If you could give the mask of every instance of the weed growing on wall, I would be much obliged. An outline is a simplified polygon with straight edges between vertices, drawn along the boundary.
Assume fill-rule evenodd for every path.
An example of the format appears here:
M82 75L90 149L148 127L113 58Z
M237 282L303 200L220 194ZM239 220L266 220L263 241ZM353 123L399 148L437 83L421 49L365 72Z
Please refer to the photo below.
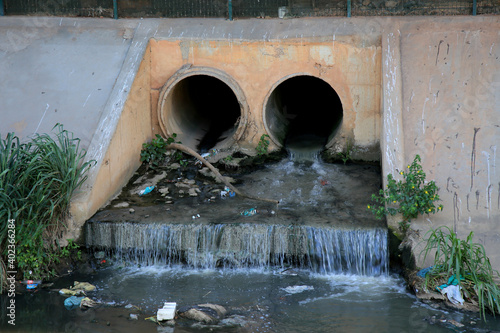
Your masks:
M257 154L258 156L262 156L268 153L268 149L270 142L268 138L269 138L269 135L265 134L262 134L260 138L259 142L256 148Z
M356 152L356 148L354 148L352 143L350 140L346 140L346 143L345 150L337 153L337 156L343 161L344 165L349 161L352 160L352 154Z
M458 238L455 232L449 228L444 226L434 230L430 230L427 234L427 243L422 253L425 254L425 258L431 253L435 251L434 258L434 264L432 268L426 275L426 287L430 287L433 289L449 280L450 277L454 277L456 282L460 286L465 299L469 299L470 301L479 305L483 319L485 319L486 309L493 313L500 313L500 289L494 281L494 277L499 277L498 271L493 270L483 245L472 241L473 237L473 231L469 234L465 241Z
M436 206L435 202L440 200L437 187L434 181L425 182L426 174L424 173L420 164L421 159L417 154L411 165L408 165L406 171L400 171L400 176L402 176L402 180L396 180L392 174L388 174L386 188L380 190L378 195L373 193L372 198L373 204L367 207L375 214L377 218L381 218L389 214L393 216L400 213L404 219L400 223L401 230L405 230L409 227L411 220L415 218L419 215L435 213L443 209L442 205Z
M0 141L0 222L0 247L2 260L6 263L9 228L7 221L11 221L15 227L16 255L17 269L25 274L25 278L38 279L51 274L50 268L51 264L57 261L61 254L61 249L55 242L59 233L65 228L64 221L68 213L71 198L74 192L83 184L94 161L83 162L87 152L79 147L80 140L76 138L60 124L56 124L53 129L57 130L54 136L47 134L36 135L25 143L21 143L19 138L13 133L7 134L6 138Z

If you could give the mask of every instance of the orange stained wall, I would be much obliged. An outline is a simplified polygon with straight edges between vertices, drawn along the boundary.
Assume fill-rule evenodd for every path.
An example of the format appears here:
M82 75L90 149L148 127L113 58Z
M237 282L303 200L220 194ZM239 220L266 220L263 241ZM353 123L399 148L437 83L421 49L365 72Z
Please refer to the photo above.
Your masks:
M330 147L337 145L336 149L341 150L347 138L354 140L356 145L379 148L380 127L381 71L381 49L379 40L362 40L358 37L343 36L335 40L327 40L318 38L261 41L195 40L166 40L154 39L150 40L151 64L151 99L153 126L153 132L160 133L157 111L159 92L167 80L183 66L187 65L214 68L223 71L237 82L243 91L250 109L247 122L246 132L242 137L245 142L239 142L240 145L256 146L261 133L266 133L263 121L263 112L267 97L277 85L293 75L310 75L326 81L338 94L342 103L344 114L342 127Z

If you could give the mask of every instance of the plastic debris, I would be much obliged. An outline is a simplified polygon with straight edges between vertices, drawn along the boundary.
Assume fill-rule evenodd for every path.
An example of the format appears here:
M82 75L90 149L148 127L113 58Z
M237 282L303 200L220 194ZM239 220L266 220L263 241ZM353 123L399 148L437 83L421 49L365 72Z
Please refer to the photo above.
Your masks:
M26 289L29 290L35 290L42 281L40 280L25 280L20 282L25 285L26 285Z
M67 310L71 310L75 308L80 307L80 305L82 301L85 297L82 297L72 296L64 300L64 305Z
M157 320L159 321L170 320L174 319L175 314L177 305L176 302L165 302L163 308L159 309L157 313Z
M227 196L231 197L234 197L236 195L234 191L230 191L232 190L230 188L226 186L225 188L224 186L224 190L220 192L222 198L229 197Z
M257 214L258 212L255 208L251 208L241 212L240 215L245 216L252 216Z
M451 285L455 285L455 286L459 284L459 282L455 275L452 276L451 275L446 284L443 284L435 288L441 292L442 289L446 288L446 287ZM461 276L460 275L460 280L464 280L465 279Z
M460 290L460 286L456 285L450 285L439 291L444 295L446 295L451 303L463 305L464 301L464 299L462 298Z
M417 276L422 277L420 278L425 278L425 277L434 267L435 266L432 266L428 267L417 272Z
M136 314L130 314L129 317L130 320L138 320L138 315Z
M198 214L194 215L192 217L193 220L196 219L200 218L201 216Z
M139 196L142 196L147 194L151 192L155 187L156 186L149 186L147 187L143 190L139 191Z

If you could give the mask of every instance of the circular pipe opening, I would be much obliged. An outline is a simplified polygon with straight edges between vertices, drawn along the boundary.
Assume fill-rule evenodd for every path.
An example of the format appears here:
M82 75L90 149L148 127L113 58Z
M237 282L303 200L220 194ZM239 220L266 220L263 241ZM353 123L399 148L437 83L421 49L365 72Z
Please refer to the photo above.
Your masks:
M335 135L340 127L343 116L343 110L341 100L333 88L323 80L312 76L301 75L285 79L272 90L265 105L264 114L264 123L268 133L273 141L279 146L292 147L321 146L322 149Z
M246 103L241 91L235 82L226 75L214 70L204 70L194 69L193 71L185 72L173 76L165 85L160 94L159 109L160 125L165 136L169 136L176 132L178 141L202 153L206 152L215 147L219 148L228 147L241 137L243 121L246 117Z

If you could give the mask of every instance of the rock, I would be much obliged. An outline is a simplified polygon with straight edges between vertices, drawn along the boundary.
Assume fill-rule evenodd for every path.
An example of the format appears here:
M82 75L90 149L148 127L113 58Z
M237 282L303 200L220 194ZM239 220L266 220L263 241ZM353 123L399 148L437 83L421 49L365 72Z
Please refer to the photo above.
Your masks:
M211 304L204 304L202 305L181 307L177 312L181 317L192 320L209 325L216 325L226 312L226 310L222 306Z
M168 168L172 170L176 170L180 168L181 167L179 163L172 163L168 165Z
M193 308L189 310L180 314L180 316L189 319L204 323L205 324L214 325L212 324L217 324L218 320L214 317L208 314L200 309Z
M192 187L190 186L192 185L181 182L179 182L175 184L176 187L181 188L188 189Z
M166 196L169 192L169 188L167 187L161 187L163 188L159 188L158 191L161 195L162 196Z
M130 207L129 212L131 214L135 213L135 211L132 207L131 209Z
M129 207L129 203L127 202L123 202L116 204L112 207L117 208L124 208Z
M215 304L211 304L207 303L208 304L200 304L197 306L201 307L205 307L210 308L216 311L219 317L219 318L223 318L227 313L227 311L223 306Z
M198 194L195 188L190 188L188 191L189 196L194 197L198 196Z
M371 2L371 0L363 0L362 5L364 6L368 6Z

